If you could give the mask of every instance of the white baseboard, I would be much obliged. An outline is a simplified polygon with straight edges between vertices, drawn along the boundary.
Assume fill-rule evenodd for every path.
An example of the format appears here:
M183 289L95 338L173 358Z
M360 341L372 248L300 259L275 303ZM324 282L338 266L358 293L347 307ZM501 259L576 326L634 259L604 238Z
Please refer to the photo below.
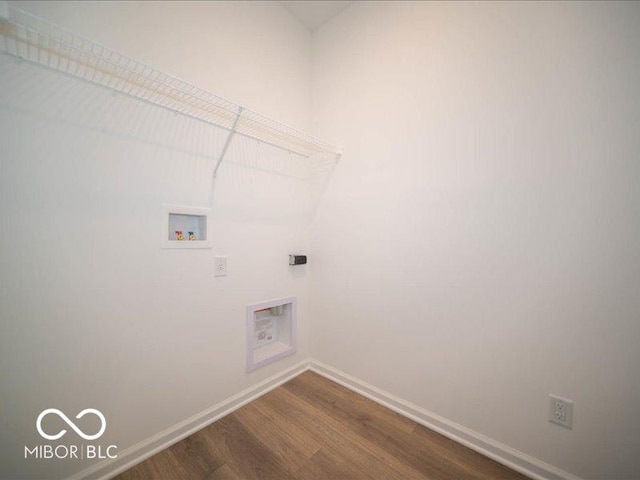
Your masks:
M305 360L195 415L124 450L114 459L101 461L72 476L67 480L106 480L117 475L205 427L219 419L272 390L310 368L310 360Z
M118 458L99 462L72 476L67 480L106 480L121 473L270 391L307 370L311 370L412 420L484 455L535 480L582 480L576 476L536 459L400 398L316 360L305 360L169 428L130 447L118 454Z
M400 414L469 448L535 480L581 480L580 478L498 442L438 415L402 399L316 360L312 360L310 369L315 372Z

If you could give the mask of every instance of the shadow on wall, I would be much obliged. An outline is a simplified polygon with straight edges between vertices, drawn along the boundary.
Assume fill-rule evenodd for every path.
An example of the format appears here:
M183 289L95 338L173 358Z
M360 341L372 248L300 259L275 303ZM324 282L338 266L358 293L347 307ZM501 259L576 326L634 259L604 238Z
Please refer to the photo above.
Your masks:
M166 203L216 207L217 214L243 221L308 223L313 217L325 187L337 163L337 157L332 154L317 154L307 157L239 135L233 137L214 184L212 171L221 153L229 131L99 86L0 53L0 110L33 119L35 124L66 126L84 132L84 136L108 137L110 142L133 143L148 153L137 158L126 158L125 164L110 170L109 165L101 165L102 172L118 182L127 174L127 169L143 168L148 180L162 186L159 202ZM66 147L71 158L75 149L73 139L69 138ZM95 148L101 148L100 142L96 141ZM84 158L89 165L93 159Z
M202 409L210 395L240 390L244 377L244 307L249 299L272 298L286 291L297 294L304 308L306 281L302 268L291 274L286 255L307 244L307 231L301 226L313 213L314 190L334 162L295 156L241 137L234 138L214 186L212 170L227 138L228 131L33 64L0 54L0 218L4 241L0 245L0 263L6 276L0 283L0 355L4 365L1 390L12 393L3 404L3 430L14 433L0 436L0 478L68 478L72 470L80 471L92 461L86 458L73 464L24 459L24 446L42 442L33 424L39 413L53 405L65 412L77 412L89 405L104 410L110 424L102 439L123 450ZM162 250L162 205L208 206L214 196L214 247L233 257L233 272L222 282L213 280L213 250ZM196 380L212 365L220 365L213 374L232 381L222 389ZM167 401L149 404L147 398L163 398Z
M240 221L282 222L308 223L315 214L325 188L337 164L337 157L333 154L314 154L310 158L265 144L257 140L235 136L217 177L214 191L216 208Z

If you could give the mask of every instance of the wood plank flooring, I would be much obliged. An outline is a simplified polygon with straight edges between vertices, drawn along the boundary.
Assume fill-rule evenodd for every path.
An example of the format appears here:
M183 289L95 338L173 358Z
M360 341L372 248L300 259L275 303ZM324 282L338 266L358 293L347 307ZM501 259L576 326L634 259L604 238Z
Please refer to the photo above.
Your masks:
M480 480L526 480L523 476L461 445L312 372L306 372L118 476L116 480L242 480L265 479L283 480L380 479Z

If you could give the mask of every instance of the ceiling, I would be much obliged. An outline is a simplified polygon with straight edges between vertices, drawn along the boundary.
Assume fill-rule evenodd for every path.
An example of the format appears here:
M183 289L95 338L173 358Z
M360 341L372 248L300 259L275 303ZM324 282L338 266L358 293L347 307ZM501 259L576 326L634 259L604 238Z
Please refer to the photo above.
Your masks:
M332 18L341 12L350 5L353 1L306 1L280 1L279 3L312 32L316 30Z

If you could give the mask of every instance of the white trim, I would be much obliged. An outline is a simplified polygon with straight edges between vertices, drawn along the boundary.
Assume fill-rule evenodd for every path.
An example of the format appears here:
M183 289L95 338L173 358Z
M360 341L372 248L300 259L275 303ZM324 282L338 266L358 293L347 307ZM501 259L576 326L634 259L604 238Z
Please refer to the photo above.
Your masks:
M110 459L99 462L72 476L67 480L78 480L82 479L105 480L113 477L127 470L137 464L207 426L297 376L310 368L310 360L305 360L268 378L261 382L181 422L130 447L118 454L117 459Z
M496 441L472 430L402 399L319 361L312 360L310 370L327 378L359 394L457 442L471 449L535 480L582 480L576 476Z
M412 420L535 480L583 480L576 476L532 457L398 397L321 362L309 359L301 362L161 432L138 443L121 452L116 459L99 462L72 476L67 480L106 480L119 474L194 433L306 371L311 370Z

